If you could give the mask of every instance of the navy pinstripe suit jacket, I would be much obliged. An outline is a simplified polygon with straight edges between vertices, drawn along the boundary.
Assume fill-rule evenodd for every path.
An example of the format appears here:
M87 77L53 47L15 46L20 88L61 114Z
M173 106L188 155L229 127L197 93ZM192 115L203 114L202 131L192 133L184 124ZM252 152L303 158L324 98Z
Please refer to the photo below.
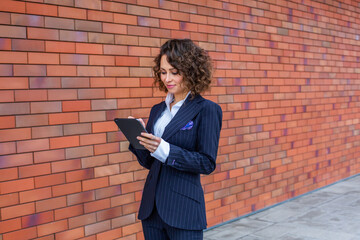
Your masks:
M168 225L182 229L199 230L206 228L206 221L204 195L200 180L200 174L209 174L215 170L220 131L222 123L222 111L219 105L198 95L193 99L187 98L183 105L165 129L162 138L170 144L170 153L165 163L160 162L151 156L149 150L138 150L130 146L129 149L136 155L139 162L142 166L150 170L144 188L138 218L142 220L150 216L155 204L159 215ZM149 132L153 132L154 124L166 107L165 101L152 107L146 129Z

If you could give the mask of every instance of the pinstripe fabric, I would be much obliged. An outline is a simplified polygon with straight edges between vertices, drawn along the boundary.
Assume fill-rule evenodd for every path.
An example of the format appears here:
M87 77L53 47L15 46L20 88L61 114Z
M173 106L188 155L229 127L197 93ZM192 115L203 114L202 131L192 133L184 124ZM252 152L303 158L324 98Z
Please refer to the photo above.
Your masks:
M152 158L147 150L136 150L130 146L129 148L137 157L140 164L150 170L144 188L142 200L139 212L139 219L143 220L149 217L153 210L155 201L157 207L158 213L162 220L167 224L173 227L191 230L200 230L206 228L206 223L204 195L200 181L200 174L210 174L216 167L216 160L219 138L222 120L222 112L220 107L216 104L203 98L199 95L192 99L188 98L178 112L165 129L162 138L170 144L170 152L168 158L164 164ZM147 126L148 132L153 132L153 126L159 116L165 107L165 102L156 105L152 108ZM191 121L192 121L192 127L183 128Z
M157 212L156 207L155 208L151 215L146 219L142 221L142 225L144 234L146 240L170 240L168 239L175 240L203 240L203 230L186 230L172 227L165 223L160 217Z

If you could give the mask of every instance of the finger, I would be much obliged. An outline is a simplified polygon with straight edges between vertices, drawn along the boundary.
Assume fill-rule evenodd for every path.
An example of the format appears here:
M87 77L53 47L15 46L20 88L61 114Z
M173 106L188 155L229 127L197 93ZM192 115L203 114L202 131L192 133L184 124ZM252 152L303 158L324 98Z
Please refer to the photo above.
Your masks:
M134 119L134 117L132 116L128 116L128 119Z
M139 118L138 121L140 121L140 122L143 126L145 129L145 123L142 118Z
M155 140L156 137L152 134L144 132L143 133L142 131L141 136L151 140Z

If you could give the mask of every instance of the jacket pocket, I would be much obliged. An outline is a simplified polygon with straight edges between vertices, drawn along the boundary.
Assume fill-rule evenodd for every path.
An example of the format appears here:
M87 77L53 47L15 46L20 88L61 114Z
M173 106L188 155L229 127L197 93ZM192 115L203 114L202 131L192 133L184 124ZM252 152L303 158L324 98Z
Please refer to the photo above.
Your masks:
M203 193L202 188L195 185L191 183L187 182L184 182L186 183L172 185L172 187L171 187L174 192L183 196L191 199L199 203L201 203Z

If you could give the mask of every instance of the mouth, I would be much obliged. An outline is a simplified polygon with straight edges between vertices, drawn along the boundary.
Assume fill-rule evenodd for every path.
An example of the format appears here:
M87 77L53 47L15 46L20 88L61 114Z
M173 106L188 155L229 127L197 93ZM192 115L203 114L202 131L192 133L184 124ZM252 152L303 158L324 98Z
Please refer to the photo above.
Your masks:
M175 87L175 85L166 85L167 89L171 89Z

